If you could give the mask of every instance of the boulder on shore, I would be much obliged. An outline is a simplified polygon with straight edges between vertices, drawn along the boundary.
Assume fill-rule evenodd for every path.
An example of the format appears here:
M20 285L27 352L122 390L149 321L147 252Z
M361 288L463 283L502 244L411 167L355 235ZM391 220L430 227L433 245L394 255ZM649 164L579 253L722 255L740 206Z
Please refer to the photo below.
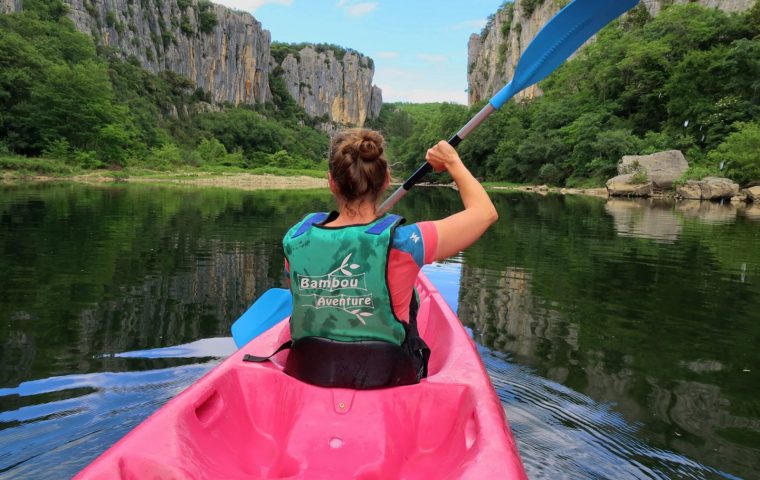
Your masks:
M688 169L689 165L682 152L678 150L672 150L655 153L650 155L635 155L623 156L618 165L618 174L634 173L638 171L643 172L652 183L654 191L662 191L672 188L675 181L679 179L684 172Z
M709 200L728 199L739 193L739 185L729 179L720 177L706 177L700 181L689 180L684 185L677 187L677 195L682 198L687 199Z
M607 181L607 188L610 196L630 196L647 197L656 192L660 192L672 189L674 183L688 168L688 163L683 154L677 150L670 150L647 155L636 155L623 156L618 165L618 176Z
M615 197L619 196L648 197L652 195L653 191L653 184L650 180L643 183L634 183L634 174L628 173L614 177L606 182L606 186L608 191L609 196Z
M753 203L760 204L760 186L754 186L749 188L743 189L742 192L746 195L747 199L753 202Z

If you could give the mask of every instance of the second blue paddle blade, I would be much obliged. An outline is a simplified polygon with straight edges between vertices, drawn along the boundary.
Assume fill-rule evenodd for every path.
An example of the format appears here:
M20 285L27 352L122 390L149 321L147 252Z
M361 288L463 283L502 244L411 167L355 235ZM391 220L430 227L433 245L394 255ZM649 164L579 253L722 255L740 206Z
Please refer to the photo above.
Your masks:
M234 341L239 348L269 329L291 314L292 310L292 299L290 291L286 289L272 288L259 297L249 309L232 325L231 330Z

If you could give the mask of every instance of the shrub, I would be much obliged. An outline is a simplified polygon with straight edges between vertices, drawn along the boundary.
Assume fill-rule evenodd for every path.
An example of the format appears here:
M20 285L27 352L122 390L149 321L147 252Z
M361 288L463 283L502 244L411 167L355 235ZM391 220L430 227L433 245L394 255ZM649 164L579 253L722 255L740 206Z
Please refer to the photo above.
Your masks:
M106 14L106 25L109 27L114 27L116 23L116 15L114 11L113 10L109 10Z
M207 164L218 164L222 163L228 154L226 148L220 141L215 138L203 139L195 150L201 162Z
M207 0L199 0L198 4L199 14L199 27L202 33L210 33L217 24L217 18L213 8L213 4Z
M552 185L557 185L561 182L563 175L562 170L554 164L550 163L542 166L539 170L538 177L540 182Z
M30 158L19 156L6 156L0 155L0 171L5 170L13 170L23 174L28 173L53 174L69 174L75 172L72 167L59 161L41 158Z
M168 143L159 147L155 147L151 149L146 162L148 167L160 170L169 169L173 166L179 165L182 160L182 153L179 147L172 143Z
M103 163L99 160L96 152L92 151L75 151L73 155L73 162L78 166L85 169L94 169L102 167Z
M630 180L631 185L632 184L643 184L648 182L649 180L647 175L645 171L641 170L637 170L632 176Z
M742 184L746 184L760 180L760 123L738 123L733 126L738 130L731 134L713 151L708 154L708 160L716 165L725 165L725 175Z
M698 164L692 164L674 183L677 185L682 185L691 180L700 180L709 176L721 176L723 175L717 166Z
M196 32L193 29L191 23L190 25L189 17L183 14L181 19L180 30L186 35L192 35Z
M280 150L273 154L270 154L267 163L271 166L283 168L306 168L315 167L314 163L299 156L290 154L284 150Z
M71 160L72 154L69 142L65 139L60 138L49 142L43 150L43 156L47 158L62 160L67 161Z

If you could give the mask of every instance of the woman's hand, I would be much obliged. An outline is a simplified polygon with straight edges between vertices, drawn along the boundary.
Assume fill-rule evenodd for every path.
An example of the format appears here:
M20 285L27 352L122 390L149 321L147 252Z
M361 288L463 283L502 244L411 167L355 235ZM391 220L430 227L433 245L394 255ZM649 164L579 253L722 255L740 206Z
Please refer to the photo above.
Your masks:
M425 158L427 162L431 164L433 168L436 172L449 171L454 167L463 164L457 152L448 142L441 140L434 146L427 151Z

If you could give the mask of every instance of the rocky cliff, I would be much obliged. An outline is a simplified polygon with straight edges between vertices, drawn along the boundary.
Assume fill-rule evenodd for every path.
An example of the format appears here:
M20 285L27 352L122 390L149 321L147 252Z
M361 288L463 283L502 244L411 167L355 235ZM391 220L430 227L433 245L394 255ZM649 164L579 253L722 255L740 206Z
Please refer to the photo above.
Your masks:
M565 2L552 0L515 0L514 3L506 3L495 14L481 34L473 34L468 41L468 100L472 104L489 98L511 79L516 64L523 52L543 25L551 19ZM699 0L695 3L728 11L743 11L754 5L755 0ZM694 0L643 0L642 3L651 15L656 15L665 4L693 3ZM517 95L517 98L531 98L541 93L535 85Z
M342 124L354 124L363 125L366 119L376 117L379 113L382 103L381 90L377 87L373 87L372 82L374 71L373 60L356 52L333 49L324 49L320 51L311 46L306 46L295 54L289 53L280 64L288 91L293 98L313 117L325 117Z
M145 69L154 73L170 70L190 79L200 88L210 93L214 101L238 104L254 104L268 101L271 97L268 82L268 74L270 35L251 15L209 3L187 0L66 0L70 7L69 16L81 32L91 32L100 45L115 48L126 58L134 55Z
M209 94L215 102L228 102L236 105L264 103L272 99L268 78L277 65L272 59L270 34L252 15L201 0L65 0L69 7L69 16L79 30L93 35L99 45L115 49L125 58L135 57L145 69L153 73L169 70L188 78ZM380 89L371 85L374 72L371 59L355 53L349 53L339 60L329 54L319 54L313 49L305 48L298 57L291 58L282 66L290 91L294 98L310 115L319 116L344 125L363 125L366 118L374 118L379 112L382 101ZM22 0L0 0L0 12L12 12L22 9Z
M22 0L0 0L0 13L8 13L16 11L21 9Z

